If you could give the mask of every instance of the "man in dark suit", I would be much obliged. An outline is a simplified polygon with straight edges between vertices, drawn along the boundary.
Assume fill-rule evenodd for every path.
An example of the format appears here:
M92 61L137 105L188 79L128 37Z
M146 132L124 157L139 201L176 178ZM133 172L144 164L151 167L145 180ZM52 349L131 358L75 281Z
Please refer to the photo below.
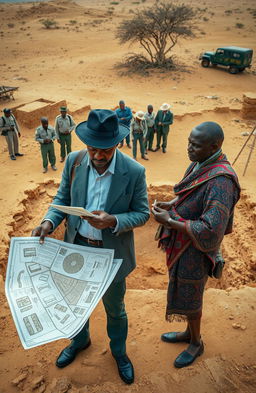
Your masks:
M173 115L171 111L170 110L170 105L166 103L163 103L155 118L155 125L157 132L157 145L155 151L159 150L160 149L161 137L163 141L162 144L162 152L166 154L167 140L167 139L169 131L169 127L173 122Z
M64 218L67 218L67 225L65 235L65 241L86 246L111 248L115 250L115 258L123 259L122 264L114 280L102 298L107 316L107 329L110 340L111 352L117 363L119 374L123 381L128 384L134 382L134 372L132 364L126 353L126 341L128 329L127 317L124 302L124 297L126 289L125 278L135 267L135 254L133 232L133 228L144 225L149 218L149 212L144 167L117 149L118 144L130 133L129 128L118 123L117 115L112 110L99 110L90 111L88 120L79 124L76 128L76 134L87 146L87 152L77 167L77 152L70 153L66 160L61 183L53 202L60 205L73 206L83 206L94 213L95 217L91 218L86 217L82 218L67 215L53 208L49 209L42 223L32 232L32 236L40 236L40 242L60 224ZM82 330L60 354L55 365L59 367L65 367L74 360L78 352L87 348L91 344L88 321ZM72 166L76 165L75 174L71 182Z

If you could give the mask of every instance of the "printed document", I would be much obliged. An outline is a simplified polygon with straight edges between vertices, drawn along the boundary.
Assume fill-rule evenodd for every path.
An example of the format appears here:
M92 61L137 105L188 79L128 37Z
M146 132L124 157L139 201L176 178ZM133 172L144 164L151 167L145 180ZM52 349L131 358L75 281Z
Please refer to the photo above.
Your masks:
M91 217L95 217L95 215L90 212L82 207L64 206L62 205L50 204L50 206L63 212L70 215L81 216Z
M110 249L87 247L68 243L51 238L45 238L44 244L39 244L39 237L13 237L11 241L5 286L7 298L18 333L23 347L27 349L51 342L63 338L72 338L80 332L96 306L113 280L122 263L122 259L114 259L114 250Z

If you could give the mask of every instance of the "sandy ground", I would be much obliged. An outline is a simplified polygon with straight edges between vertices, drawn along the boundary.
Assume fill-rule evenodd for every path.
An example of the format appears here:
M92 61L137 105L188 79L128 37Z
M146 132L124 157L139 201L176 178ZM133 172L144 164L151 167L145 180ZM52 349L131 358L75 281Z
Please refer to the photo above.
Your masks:
M1 48L4 53L0 66L1 84L20 87L13 102L0 102L0 109L25 103L42 97L54 101L64 99L79 106L90 104L93 108L113 108L121 98L134 110L144 110L149 102L157 109L162 102L170 102L176 118L170 132L167 155L151 152L146 167L150 201L171 198L173 186L182 176L189 162L186 153L187 138L193 126L207 120L219 122L225 130L224 150L232 162L246 139L241 133L251 131L255 122L242 119L239 113L243 92L255 91L256 67L237 75L231 75L224 69L202 68L198 60L200 52L224 45L236 45L255 49L255 10L253 1L215 1L214 5L208 0L199 5L206 8L205 19L199 22L200 33L192 40L180 41L174 53L186 67L186 72L154 73L149 77L120 77L112 66L128 52L139 48L120 47L114 37L114 31L120 21L139 5L130 0L122 0L115 6L111 2L82 0L76 3L61 1L38 4L0 5L1 28L0 33ZM175 370L171 363L182 349L182 345L167 345L160 342L159 335L170 328L164 320L165 294L167 279L164 254L159 252L153 239L156 227L152 219L142 228L135 230L138 268L128 278L127 308L129 313L130 328L128 350L136 368L136 383L130 387L125 387L119 379L109 352L105 330L102 326L105 320L101 304L93 314L92 329L93 346L65 371L56 369L54 365L56 355L64 345L63 341L26 351L22 349L13 324L1 284L0 313L1 342L0 347L0 393L21 391L98 393L119 392L165 393L174 392L255 392L255 290L256 252L255 240L256 212L255 177L256 173L256 158L254 150L246 175L242 175L251 145L250 141L235 166L242 186L242 196L237 208L234 232L223 241L223 250L227 263L222 281L209 280L206 293L202 332L206 347L204 355L192 366L185 370ZM63 164L59 163L59 145L56 149L58 171L42 175L39 147L33 139L34 130L23 128L20 143L24 157L14 162L9 160L4 138L1 138L0 152L1 180L0 199L2 203L0 235L0 273L5 274L10 236L29 236L33 227L39 222L52 199L60 181ZM39 19L52 18L59 22L59 30L44 30ZM73 150L82 148L82 143L73 135ZM60 228L54 236L61 238L64 228ZM235 28L236 23L244 23L243 29ZM125 147L124 152L130 155L130 150ZM75 121L85 120L80 115ZM177 323L171 328L180 329ZM146 0L145 6L153 2ZM213 99L206 96L218 96Z

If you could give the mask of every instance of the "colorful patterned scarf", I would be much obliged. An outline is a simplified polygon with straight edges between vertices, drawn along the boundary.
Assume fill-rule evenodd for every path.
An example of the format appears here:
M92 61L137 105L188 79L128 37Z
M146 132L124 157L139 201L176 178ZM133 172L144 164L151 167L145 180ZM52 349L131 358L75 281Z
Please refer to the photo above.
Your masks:
M194 192L204 183L218 176L226 176L232 178L240 191L240 188L237 176L226 157L220 149L217 155L215 154L207 160L196 169L197 163L193 163L190 165L185 173L184 177L179 183L174 186L174 194L179 197L178 201L174 204L169 212L171 218L177 221L185 222L187 226L187 220L183 219L177 212L177 207L182 204L189 195ZM166 251L167 265L169 270L177 260L192 242L191 238L188 234L178 231L166 228L163 227L158 246ZM232 210L226 230L225 234L232 232L233 216L233 212ZM214 267L215 262L215 255L218 250L212 250L213 252L206 253L212 261Z

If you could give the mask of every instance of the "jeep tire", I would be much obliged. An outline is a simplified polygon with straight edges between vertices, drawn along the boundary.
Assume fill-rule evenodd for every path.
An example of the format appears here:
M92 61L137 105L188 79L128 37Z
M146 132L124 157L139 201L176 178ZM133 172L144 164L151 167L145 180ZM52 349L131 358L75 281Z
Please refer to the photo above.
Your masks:
M235 67L231 66L229 68L229 72L232 74L237 74L239 71L239 69Z
M206 67L205 68L209 67L210 63L211 62L207 59L202 59L201 63L202 67Z

